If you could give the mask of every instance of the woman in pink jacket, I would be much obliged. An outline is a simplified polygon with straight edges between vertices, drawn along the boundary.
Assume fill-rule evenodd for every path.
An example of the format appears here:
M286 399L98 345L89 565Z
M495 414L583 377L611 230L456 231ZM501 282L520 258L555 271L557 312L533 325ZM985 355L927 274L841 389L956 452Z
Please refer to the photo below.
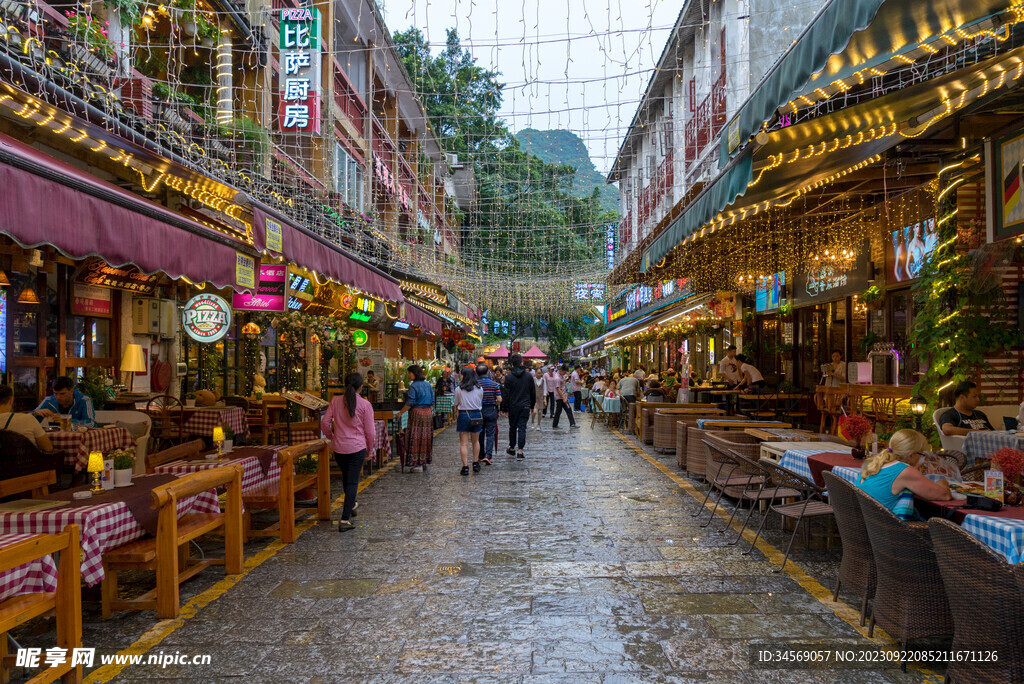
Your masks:
M342 517L338 524L339 533L355 528L350 518L356 516L356 498L360 476L365 458L375 450L374 412L371 403L359 395L364 380L359 373L350 373L345 380L345 395L334 396L321 420L321 429L330 441L336 461L341 471L344 491L344 501Z

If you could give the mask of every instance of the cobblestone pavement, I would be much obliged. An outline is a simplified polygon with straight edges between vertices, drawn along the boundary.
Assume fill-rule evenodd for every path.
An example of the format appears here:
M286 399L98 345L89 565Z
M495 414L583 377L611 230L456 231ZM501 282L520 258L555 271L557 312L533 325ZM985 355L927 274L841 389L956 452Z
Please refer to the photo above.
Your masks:
M749 544L729 545L736 533L722 533L723 519L703 529L691 516L700 503L668 475L677 471L672 456L642 456L634 446L602 426L590 429L588 415L582 430L529 432L526 460L496 455L495 464L465 478L458 475L457 437L450 428L436 438L434 464L424 473L387 472L361 494L356 529L340 535L333 526L320 523L250 571L237 584L169 632L149 653L211 654L210 666L125 667L115 681L163 678L209 681L283 682L287 681L714 682L850 682L941 681L913 669L904 675L896 668L765 669L754 666L751 653L785 642L843 648L873 645L835 611L830 595L819 601L797 579L820 595L832 582L838 556L836 550L805 551L799 541L788 573L780 573L764 553L741 554ZM156 621L152 614L136 614L107 622L88 621L85 644L122 649ZM784 538L775 530L767 539L778 548Z

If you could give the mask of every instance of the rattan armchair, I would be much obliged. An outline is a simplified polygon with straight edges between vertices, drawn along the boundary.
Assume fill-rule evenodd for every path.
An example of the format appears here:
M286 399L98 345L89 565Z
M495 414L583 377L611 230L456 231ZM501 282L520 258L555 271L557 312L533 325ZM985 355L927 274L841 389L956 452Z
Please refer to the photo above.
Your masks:
M931 542L927 523L903 521L868 494L858 488L853 490L862 511L877 570L877 581L869 630L869 638L876 622L901 643L903 651L910 639L953 635L953 622L945 589Z
M1014 575L1016 568L973 535L947 520L931 519L928 523L931 539L948 600L954 627L953 652L990 651L998 653L998 661L950 659L946 677L955 682L1024 682L1024 603Z
M876 595L877 572L869 538L854 486L829 471L822 473L829 496L829 503L833 508L842 543L843 554L833 595L833 602L837 601L841 586L861 596L861 626L866 622L868 602Z

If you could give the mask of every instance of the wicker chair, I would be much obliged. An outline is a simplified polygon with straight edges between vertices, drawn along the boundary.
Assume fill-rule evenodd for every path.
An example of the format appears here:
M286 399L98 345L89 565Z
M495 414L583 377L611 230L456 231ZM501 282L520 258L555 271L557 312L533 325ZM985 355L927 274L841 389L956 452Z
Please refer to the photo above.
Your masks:
M710 486L703 502L695 517L699 517L713 489L720 490L708 521L701 526L705 527L711 523L724 493L729 490L735 491L740 490L736 497L741 497L743 492L749 489L756 491L763 487L766 478L759 475L759 468L754 472L746 472L742 463L729 453L728 449L712 439L710 433L703 442L708 454L709 477ZM726 529L730 526L735 516L737 505L726 524Z
M984 472L991 469L991 461L987 460L979 460L972 466L961 469L961 477L964 482L973 481L980 481L984 476Z
M656 452L663 453L674 452L676 448L675 424L678 414L663 414L657 411L653 416L654 425L653 428L653 445Z
M873 629L876 622L901 643L901 648L905 651L907 642L912 639L953 635L953 621L936 557L932 547L927 523L903 521L858 487L853 490L858 500L864 519L877 569L877 582L868 637L873 636Z
M947 678L957 682L1024 682L1024 602L1015 577L1015 568L1002 557L961 527L943 519L933 518L927 524L944 585L952 590L946 591L954 626L953 652L974 650L998 652L997 662L951 660L946 671Z
M956 465L961 471L967 466L967 456L963 451L947 450L942 450L936 453L938 456L947 460Z
M697 427L696 418L693 423L687 427L686 454L686 470L688 474L698 476L702 479L707 479L706 468L706 448L702 442L708 432L725 432L720 430L706 430Z
M777 502L778 498L771 501L768 510L794 522L793 531L787 547L783 564L773 572L781 572L785 566L801 522L818 517L833 517L832 507L824 501L824 492L811 481L769 460L763 459L758 462L770 475L770 479L777 487L797 490L801 499L791 503ZM745 553L749 554L754 548L768 517L767 512L763 517L751 546ZM805 526L805 536L809 532Z
M849 483L828 471L822 473L829 495L829 502L833 508L842 543L843 554L833 595L833 602L837 601L841 586L861 596L861 626L866 623L868 602L874 597L877 583L877 572L865 523L853 486Z

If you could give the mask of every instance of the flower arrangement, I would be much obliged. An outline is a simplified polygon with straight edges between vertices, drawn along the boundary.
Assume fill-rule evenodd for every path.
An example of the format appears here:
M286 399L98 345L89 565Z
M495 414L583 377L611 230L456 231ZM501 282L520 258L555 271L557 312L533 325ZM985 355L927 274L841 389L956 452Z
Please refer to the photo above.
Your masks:
M840 421L839 431L847 439L859 445L863 443L863 440L872 432L872 426L871 422L862 416L856 415L851 415Z
M108 60L115 56L115 49L109 38L109 22L102 22L88 14L79 14L73 11L64 11L68 21L68 28L75 37L84 42L90 51Z
M126 447L113 450L108 454L113 460L113 466L115 470L133 469L136 459L136 447Z
M1024 471L1024 451L1017 449L1007 447L998 450L991 455L992 463L997 466L1004 476L1007 483L1012 483L1016 481Z

